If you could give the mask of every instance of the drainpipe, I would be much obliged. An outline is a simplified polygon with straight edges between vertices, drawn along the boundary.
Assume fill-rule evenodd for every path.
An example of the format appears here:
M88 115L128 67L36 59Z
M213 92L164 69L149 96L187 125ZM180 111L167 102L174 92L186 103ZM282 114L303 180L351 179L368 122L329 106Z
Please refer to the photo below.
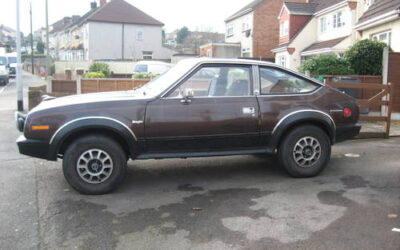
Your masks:
M122 56L122 60L124 60L124 44L125 46L124 42L125 34L124 36L125 30L125 25L123 22L122 27L122 50L121 52Z

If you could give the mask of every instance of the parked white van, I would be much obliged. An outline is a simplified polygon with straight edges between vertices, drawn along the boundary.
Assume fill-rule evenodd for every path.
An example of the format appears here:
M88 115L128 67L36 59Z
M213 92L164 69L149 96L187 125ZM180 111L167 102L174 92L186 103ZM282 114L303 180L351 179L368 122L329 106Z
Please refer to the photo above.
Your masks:
M173 65L164 62L158 61L139 61L135 66L133 74L142 73L151 73L156 75L160 75L164 73L169 70L172 66Z

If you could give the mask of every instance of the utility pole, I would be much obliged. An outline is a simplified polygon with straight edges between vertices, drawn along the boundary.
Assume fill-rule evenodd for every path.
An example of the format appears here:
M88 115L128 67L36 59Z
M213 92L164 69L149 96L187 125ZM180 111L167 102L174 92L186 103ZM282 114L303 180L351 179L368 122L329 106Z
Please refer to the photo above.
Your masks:
M50 74L50 55L49 34L49 27L48 10L48 0L45 0L46 6L45 5L46 15L46 48L47 62L46 75L46 79Z
M34 54L33 37L33 31L32 10L32 2L30 2L30 22L31 38L31 54L32 74L34 74Z
M22 77L21 60L21 42L20 21L20 0L16 0L16 16L17 32L16 43L17 49L17 62L16 75L17 95L17 103L18 111L23 111L23 93L22 82L21 75Z

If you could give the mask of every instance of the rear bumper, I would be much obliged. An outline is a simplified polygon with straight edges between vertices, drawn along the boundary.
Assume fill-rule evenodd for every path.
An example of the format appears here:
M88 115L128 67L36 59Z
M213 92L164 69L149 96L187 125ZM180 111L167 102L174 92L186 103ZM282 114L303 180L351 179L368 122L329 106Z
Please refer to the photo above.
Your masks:
M49 143L44 141L27 139L22 135L16 140L19 150L20 153L24 155L30 156L42 159L51 160L49 156L49 151L50 147Z
M343 126L337 127L336 132L336 143L351 139L359 135L361 129L361 125L357 124L352 124L354 125Z

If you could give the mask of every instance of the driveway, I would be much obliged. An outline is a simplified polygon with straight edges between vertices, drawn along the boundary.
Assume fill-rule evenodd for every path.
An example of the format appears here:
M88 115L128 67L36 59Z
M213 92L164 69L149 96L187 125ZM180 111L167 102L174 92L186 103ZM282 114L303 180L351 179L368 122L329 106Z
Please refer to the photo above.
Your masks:
M392 232L392 228L400 228L400 178L400 138L385 140L363 140L351 141L335 146L330 166L321 176L310 179L294 179L287 176L273 157L253 156L140 161L130 162L126 181L114 194L100 196L83 196L72 190L63 178L60 162L47 162L18 155L15 140L19 134L14 127L13 116L13 107L0 109L0 184L0 249L204 249L400 249L400 233ZM6 89L0 96L8 93Z

